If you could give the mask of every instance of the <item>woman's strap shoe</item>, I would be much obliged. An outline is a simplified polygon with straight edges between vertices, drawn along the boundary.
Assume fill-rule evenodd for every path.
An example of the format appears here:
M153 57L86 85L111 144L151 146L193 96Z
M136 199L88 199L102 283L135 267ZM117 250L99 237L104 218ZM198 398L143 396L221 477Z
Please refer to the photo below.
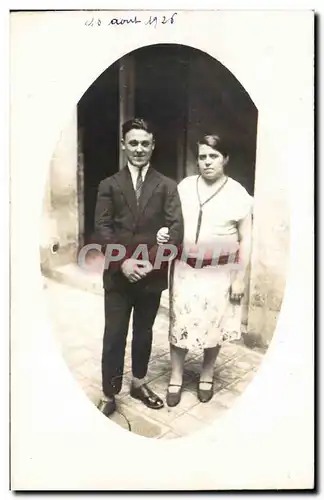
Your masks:
M167 392L166 400L167 404L169 407L173 407L178 405L181 399L182 389L182 385L174 384L169 384ZM171 387L176 387L180 388L176 391L174 391L170 392L169 389Z
M197 391L198 398L200 402L205 403L211 400L213 396L214 393L213 388L213 381L199 381ZM210 385L210 389L201 389L200 386L202 384L208 384Z

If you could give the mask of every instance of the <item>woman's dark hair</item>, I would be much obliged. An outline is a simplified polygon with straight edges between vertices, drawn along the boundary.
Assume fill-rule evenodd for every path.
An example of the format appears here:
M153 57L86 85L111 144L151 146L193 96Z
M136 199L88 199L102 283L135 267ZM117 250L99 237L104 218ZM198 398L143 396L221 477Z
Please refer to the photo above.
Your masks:
M153 128L151 124L146 120L142 118L133 118L133 119L126 121L122 126L122 135L123 139L124 139L126 135L130 130L134 129L143 130L150 134L154 134Z
M225 157L229 157L229 150L228 145L223 138L222 140L219 135L213 134L207 134L209 135L204 135L200 140L199 138L197 145L204 145L202 144L209 146L218 151Z

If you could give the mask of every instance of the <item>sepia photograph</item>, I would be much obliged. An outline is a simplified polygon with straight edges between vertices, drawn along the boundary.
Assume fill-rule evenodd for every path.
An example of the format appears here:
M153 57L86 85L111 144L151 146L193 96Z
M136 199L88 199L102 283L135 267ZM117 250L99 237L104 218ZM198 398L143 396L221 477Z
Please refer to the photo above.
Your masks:
M292 205L290 201L289 171L283 171L299 128L289 110L299 101L294 113L312 112L309 96L307 109L299 99L307 85L289 96L288 87L279 76L294 42L288 42L284 54L280 55L280 43L270 45L270 31L275 25L284 40L284 22L290 22L296 39L299 25L308 27L303 58L308 83L312 83L312 15L270 18L262 40L262 22L267 26L266 14L249 13L175 11L75 11L38 14L39 24L55 33L61 24L66 41L70 30L75 34L75 66L81 68L81 58L89 58L87 77L75 90L76 100L64 108L64 120L55 118L57 136L52 135L40 165L44 180L40 195L38 254L40 296L50 323L49 358L60 356L68 385L75 384L75 402L71 390L70 405L81 418L79 402L88 401L85 416L91 409L102 429L155 442L181 443L184 439L220 428L225 417L233 415L273 350L287 289L292 241ZM71 50L46 77L63 97L64 78L72 78ZM82 50L81 34L94 41L91 49L100 47L97 66ZM240 48L240 42L231 42L226 25L239 29L247 47L255 47L255 53ZM19 34L24 32L23 13L14 13L12 36L20 48ZM219 47L204 32L204 25L211 27L213 21L223 23L217 36ZM262 398L248 409L257 417L269 394L265 383ZM312 120L306 115L305 151L311 150ZM268 378L281 382L274 362L268 369ZM245 487L239 475L223 489ZM23 68L12 66L16 83ZM248 35L249 27L260 35L260 47L256 36ZM188 27L198 26L196 40ZM54 54L56 49L52 40L47 53ZM248 483L254 488L260 487L260 479ZM95 489L105 488L98 478ZM40 362L47 366L43 349ZM275 483L263 481L266 490ZM298 127L289 132L288 122ZM58 404L59 420L64 419ZM173 36L176 29L183 35Z
M249 94L231 72L218 61L200 50L178 44L154 44L131 52L106 69L86 91L76 106L74 119L62 133L51 163L44 205L45 228L50 230L41 250L43 274L47 277L46 288L64 359L88 396L106 415L124 428L148 437L175 438L194 432L218 417L231 406L256 373L273 335L284 292L285 270L289 238L288 214L280 213L280 223L275 231L269 229L260 245L275 248L278 256L261 269L262 248L251 258L253 247L253 197L255 189L257 123L258 111ZM141 245L147 246L148 254L156 256L157 246L171 243L186 249L189 259L185 262L181 255L169 257L169 277L167 263L151 270L154 261L144 255L132 258ZM126 247L126 255L109 263L116 243ZM262 214L257 214L256 224L263 224ZM236 250L242 262L235 265ZM105 247L103 253L96 245Z

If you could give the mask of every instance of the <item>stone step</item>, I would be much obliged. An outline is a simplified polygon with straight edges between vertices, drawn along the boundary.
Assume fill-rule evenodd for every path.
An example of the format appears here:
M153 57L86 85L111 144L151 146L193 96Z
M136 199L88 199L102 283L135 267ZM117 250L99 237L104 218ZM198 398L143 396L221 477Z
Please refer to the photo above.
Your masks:
M70 263L65 265L51 268L52 269L43 270L43 275L59 282L76 288L88 292L103 296L104 293L102 281L102 275L99 273L89 272L83 269L75 263ZM167 311L169 308L169 294L167 289L162 294L160 307Z
M100 273L90 272L83 269L75 263L70 263L65 265L51 268L52 269L43 270L43 275L58 282L77 288L77 289L103 296L104 292L102 282L102 276ZM252 349L261 349L263 353L269 347L264 344L260 335L255 335L248 330L247 325L247 318L242 321L242 339L246 346ZM169 312L169 293L166 289L162 294L160 305L160 311L166 314Z

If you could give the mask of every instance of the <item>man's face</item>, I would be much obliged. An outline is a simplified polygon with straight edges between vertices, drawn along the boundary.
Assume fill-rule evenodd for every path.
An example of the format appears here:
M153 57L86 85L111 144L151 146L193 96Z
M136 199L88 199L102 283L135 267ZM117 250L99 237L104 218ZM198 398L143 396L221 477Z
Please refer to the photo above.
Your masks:
M128 161L134 166L138 168L144 167L150 160L155 146L154 141L153 134L149 133L144 130L138 129L132 129L128 132L127 132L124 140L122 140L122 147L126 154Z

